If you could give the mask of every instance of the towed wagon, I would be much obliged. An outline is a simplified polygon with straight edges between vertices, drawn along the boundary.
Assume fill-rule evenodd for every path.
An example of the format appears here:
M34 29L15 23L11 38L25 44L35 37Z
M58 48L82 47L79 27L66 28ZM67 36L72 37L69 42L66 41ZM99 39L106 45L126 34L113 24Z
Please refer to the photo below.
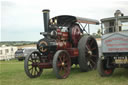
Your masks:
M128 16L124 16L124 14L119 10L118 10L114 13L114 17L107 18L101 19L101 23L102 33L103 34L101 38L101 54L102 54L98 61L97 68L98 66L98 71L101 76L108 76L112 75L116 67L117 68L128 68Z

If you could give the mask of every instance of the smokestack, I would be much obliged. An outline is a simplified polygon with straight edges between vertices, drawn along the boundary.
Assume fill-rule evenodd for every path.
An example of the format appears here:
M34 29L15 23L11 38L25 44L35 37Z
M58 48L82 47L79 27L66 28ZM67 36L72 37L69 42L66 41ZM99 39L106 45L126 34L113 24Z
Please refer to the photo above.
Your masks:
M46 9L41 11L43 12L44 25L44 31L47 32L49 31L48 24L49 26L49 14L50 10Z

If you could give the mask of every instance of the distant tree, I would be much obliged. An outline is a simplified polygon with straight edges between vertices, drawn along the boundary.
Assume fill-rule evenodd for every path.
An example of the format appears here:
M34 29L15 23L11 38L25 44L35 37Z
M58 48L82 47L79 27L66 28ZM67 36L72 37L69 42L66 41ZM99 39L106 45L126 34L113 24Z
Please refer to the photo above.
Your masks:
M98 29L97 34L100 35L101 35L101 31L102 30Z
M99 30L98 29L97 33L92 33L92 36L96 38L101 38L101 35Z

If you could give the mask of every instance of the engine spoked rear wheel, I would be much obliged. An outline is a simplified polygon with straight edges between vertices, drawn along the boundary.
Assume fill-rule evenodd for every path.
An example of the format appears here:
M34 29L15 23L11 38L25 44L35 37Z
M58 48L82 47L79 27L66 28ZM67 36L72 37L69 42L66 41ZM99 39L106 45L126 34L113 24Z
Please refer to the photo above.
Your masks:
M43 70L42 68L39 68L39 63L41 62L40 53L37 51L35 51L31 53L25 58L24 65L24 67L26 75L31 78L35 78L40 76Z
M99 54L98 51L99 53L97 43L95 39L91 37L87 40L86 44L85 48L86 46L85 55L87 57L88 61L87 63L90 69L96 69L98 58Z
M71 65L71 60L69 54L68 55L67 51L63 50L60 50L56 52L54 56L53 63L53 69L55 73L57 78L62 79L67 78L70 73Z
M97 63L99 55L98 46L96 41L95 38L94 38L91 36L83 36L80 40L78 46L79 51L79 55L78 59L81 71L88 71L94 69L96 69L97 65Z

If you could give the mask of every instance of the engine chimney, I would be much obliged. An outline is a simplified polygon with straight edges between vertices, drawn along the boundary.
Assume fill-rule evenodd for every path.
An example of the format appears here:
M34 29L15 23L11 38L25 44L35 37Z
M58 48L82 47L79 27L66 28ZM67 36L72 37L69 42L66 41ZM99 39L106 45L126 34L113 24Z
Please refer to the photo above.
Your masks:
M49 31L49 26L48 28L49 22L49 14L50 10L46 9L41 11L43 12L44 23L44 31L47 32Z

